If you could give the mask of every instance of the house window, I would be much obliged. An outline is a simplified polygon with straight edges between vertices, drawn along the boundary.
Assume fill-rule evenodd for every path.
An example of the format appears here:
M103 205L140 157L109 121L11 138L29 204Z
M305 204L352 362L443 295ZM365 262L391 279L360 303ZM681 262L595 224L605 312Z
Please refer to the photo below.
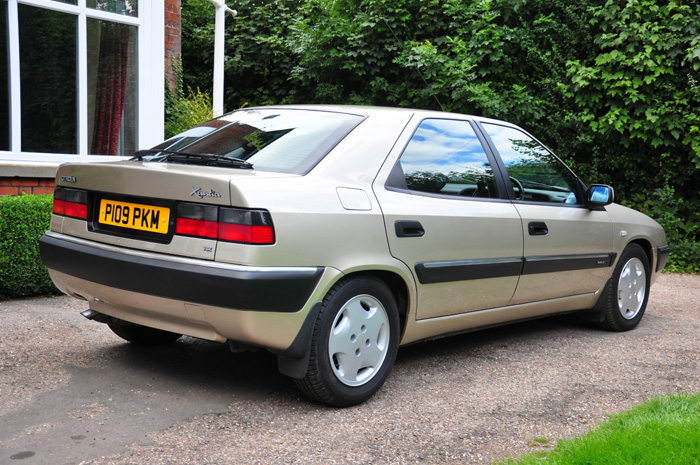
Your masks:
M2 34L2 30L7 30L7 3L0 1L0 151L5 151L9 150L10 124L9 75L8 50L7 34Z
M87 22L88 84L88 126L87 130L89 153L95 155L132 155L136 149L137 122L136 105L137 77L137 27L89 18Z
M131 16L138 16L138 12L137 8L138 4L137 0L87 0L87 7L103 11L106 11L119 14Z
M21 4L18 6L21 98L21 146L23 151L56 153L77 154L78 146L78 124L77 89L78 85L77 64L77 16Z
M46 163L56 166L65 161L102 161L114 156L129 157L138 149L150 147L162 141L163 132L164 68L164 0L152 0L140 3L136 0L0 0L0 165L7 162Z

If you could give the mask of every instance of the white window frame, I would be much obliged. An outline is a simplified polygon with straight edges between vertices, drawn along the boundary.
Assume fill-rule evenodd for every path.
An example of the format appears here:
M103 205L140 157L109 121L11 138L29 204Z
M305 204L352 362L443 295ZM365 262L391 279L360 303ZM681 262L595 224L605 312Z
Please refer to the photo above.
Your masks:
M78 0L76 6L52 0L8 0L8 43L10 103L10 151L0 151L0 177L3 170L2 165L9 161L13 165L36 165L57 166L61 163L112 161L130 158L126 156L89 155L88 142L88 77L87 54L87 19L91 18L136 26L138 33L138 88L137 93L138 123L137 148L148 148L162 142L164 133L164 100L165 70L164 47L165 43L164 22L164 0L138 0L138 17L134 17L97 10L86 6L86 0ZM26 152L21 150L21 108L18 3L75 15L78 21L78 154L65 154Z

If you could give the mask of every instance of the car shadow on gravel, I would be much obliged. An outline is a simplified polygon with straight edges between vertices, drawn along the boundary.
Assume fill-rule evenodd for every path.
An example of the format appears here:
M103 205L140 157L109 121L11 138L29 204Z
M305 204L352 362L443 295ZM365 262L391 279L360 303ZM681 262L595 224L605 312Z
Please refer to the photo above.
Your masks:
M280 374L277 369L276 356L264 351L232 353L228 345L184 337L173 343L150 347L127 343L104 347L96 356L112 361L121 372L130 371L130 375L146 377L158 377L163 383L188 389L202 388L210 392L216 391L257 396L267 394L277 389L286 382L287 378Z
M149 384L155 390L160 389L207 392L209 396L239 398L262 398L278 392L289 398L305 400L291 378L278 373L276 357L266 351L232 353L226 345L184 337L174 343L152 347L143 346L127 343L106 346L95 354L98 358L109 361L117 371L133 379L150 380ZM532 340L543 341L575 332L592 336L607 334L594 325L570 315L543 318L466 333L414 344L400 349L394 370L401 371L405 366L429 371L436 362L444 368L452 363L462 364L477 352L486 347L502 348Z
M431 360L437 358L444 358L456 354L469 354L488 346L499 347L506 347L512 344L524 342L528 340L546 340L552 337L562 337L566 334L579 333L594 337L610 333L599 328L593 323L585 321L572 314L557 316L552 316L487 328L418 343L407 346L401 348L397 359L397 367L406 364L422 363L426 360Z

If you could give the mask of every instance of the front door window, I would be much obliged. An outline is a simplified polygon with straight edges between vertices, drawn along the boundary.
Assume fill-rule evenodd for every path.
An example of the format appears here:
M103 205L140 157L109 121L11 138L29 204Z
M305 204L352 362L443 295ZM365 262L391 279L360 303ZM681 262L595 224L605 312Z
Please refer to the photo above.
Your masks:
M577 179L560 160L534 139L522 131L511 127L493 124L482 124L486 131L494 142L506 168L515 192L516 199L528 201L574 204L582 203L580 198Z

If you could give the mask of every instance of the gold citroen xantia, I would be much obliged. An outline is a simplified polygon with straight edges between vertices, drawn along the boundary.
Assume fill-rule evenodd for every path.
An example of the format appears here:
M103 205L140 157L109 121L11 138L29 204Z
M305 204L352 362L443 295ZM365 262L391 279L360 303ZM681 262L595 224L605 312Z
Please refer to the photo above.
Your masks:
M230 344L232 348L263 348L277 355L279 371L295 379L301 390L318 401L341 407L369 399L386 380L400 345L544 315L576 312L608 329L622 331L635 328L643 316L652 283L664 267L669 251L662 227L644 215L613 203L613 188L596 184L587 187L550 151L521 128L505 122L464 115L413 110L361 107L299 106L242 109L191 129L152 149L137 152L131 160L111 163L67 164L58 168L51 228L41 239L41 255L59 289L87 302L86 318L105 323L123 339L140 344L169 343L183 335Z

